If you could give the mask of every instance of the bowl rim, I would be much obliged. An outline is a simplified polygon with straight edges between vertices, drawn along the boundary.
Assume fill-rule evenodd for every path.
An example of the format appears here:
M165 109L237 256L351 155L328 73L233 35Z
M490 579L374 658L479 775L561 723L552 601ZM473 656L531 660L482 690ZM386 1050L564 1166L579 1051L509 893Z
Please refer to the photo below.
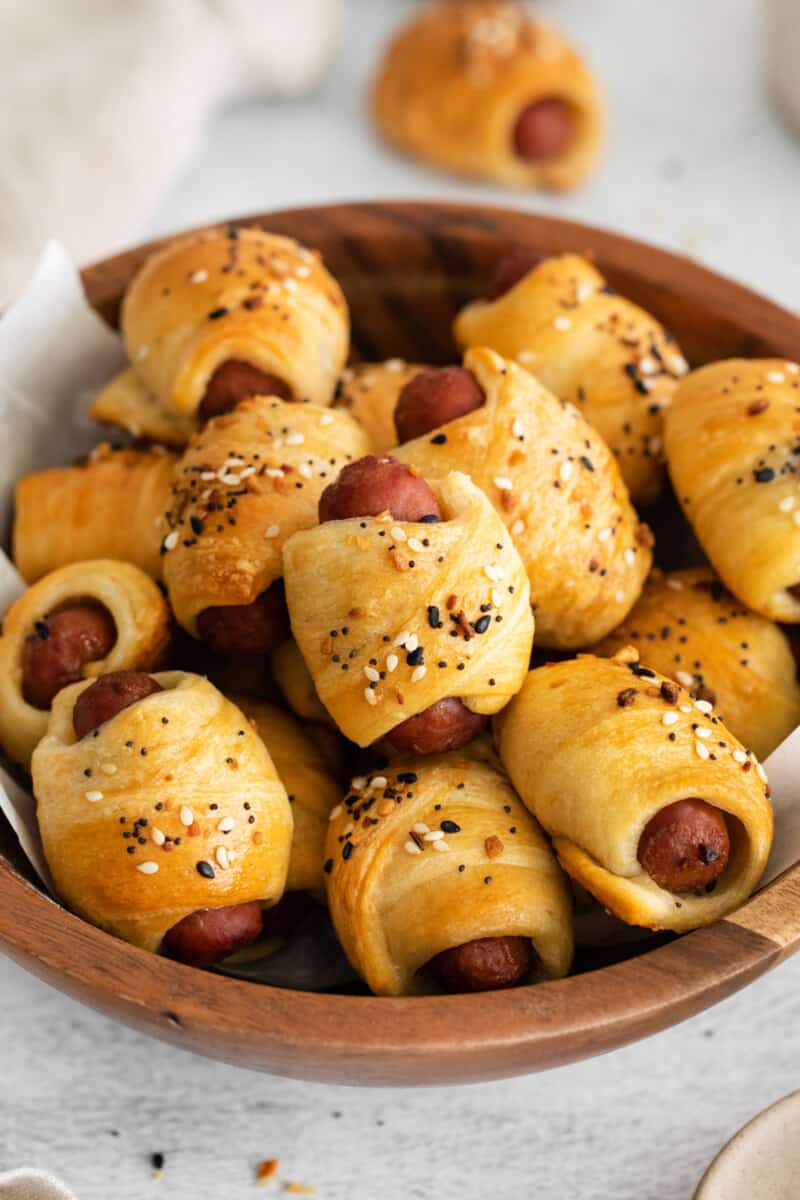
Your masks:
M732 1163L732 1156L737 1154L745 1146L750 1147L753 1134L757 1134L770 1125L786 1111L800 1110L800 1090L793 1091L773 1101L745 1122L724 1144L718 1151L706 1169L693 1195L693 1200L715 1200L715 1190L726 1171ZM720 1194L716 1192L716 1200L725 1200Z
M800 947L800 864L794 865L727 918L630 959L563 980L480 995L394 998L303 992L257 984L194 969L128 945L61 908L0 856L0 948L31 972L94 1007L167 1040L213 1057L291 1077L355 1084L438 1084L499 1078L559 1065L615 1048L683 1020L748 983ZM248 215L155 239L83 269L82 278L92 304L106 316L120 298L120 283L151 251L185 233L266 223L283 227L319 216L334 225L362 218L418 223L420 233L436 221L472 222L554 252L572 244L593 246L605 269L631 270L632 261L647 263L641 277L685 295L688 287L712 308L734 310L749 330L773 343L785 343L787 356L800 352L800 320L768 299L680 255L583 224L485 205L443 202L383 201L314 206Z

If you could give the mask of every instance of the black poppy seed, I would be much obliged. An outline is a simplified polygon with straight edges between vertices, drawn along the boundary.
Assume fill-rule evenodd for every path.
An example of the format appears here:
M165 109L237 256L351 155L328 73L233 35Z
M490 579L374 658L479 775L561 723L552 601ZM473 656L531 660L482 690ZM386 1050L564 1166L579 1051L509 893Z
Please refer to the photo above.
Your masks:
M251 807L251 803L249 802L244 802L243 807L245 811L250 811Z
M419 519L421 523L438 523L440 520L439 515L431 513L424 515Z
M676 740L676 736L675 732L671 732L668 736L669 740L674 742Z
M484 884L491 884L492 880L492 876L491 875L487 875L484 879Z
M474 629L477 634L484 634L488 628L491 622L491 617L488 615L484 615L475 622L473 626Z
M215 873L213 868L210 863L204 860L197 861L196 868L197 872L202 876L210 880L215 878Z
M331 874L333 867L333 858L328 858L324 864L323 869L326 874Z
M190 519L190 524L192 529L195 534L202 534L205 528L204 523L201 519L193 515Z
M459 873L463 873L466 869L465 864L460 864L458 868Z
M143 756L147 756L148 752L148 750L145 746L140 749L140 755Z
M440 614L438 606L434 605L429 605L427 608L428 621L431 628L436 629L441 627Z
M447 436L442 433L436 435L430 439L431 444L436 445L444 445L447 441Z
M156 811L162 811L164 806L163 807L163 802L159 802L154 805Z
M407 665L414 667L424 664L424 651L421 645L414 650L406 654L406 659Z
M92 772L91 768L85 768L83 774L88 778L92 776Z
M211 310L208 314L208 320L216 320L228 314L229 310L227 307L222 306Z
M753 471L753 475L756 482L761 483L771 482L775 477L775 471L769 467L763 467Z
M450 834L454 834L461 831L461 827L455 822L451 820L444 820L440 823L440 827L443 832Z
M465 669L465 664L460 662L457 666L457 670L461 671Z
M128 854L134 854L136 851L136 847L133 845L129 845L126 849Z

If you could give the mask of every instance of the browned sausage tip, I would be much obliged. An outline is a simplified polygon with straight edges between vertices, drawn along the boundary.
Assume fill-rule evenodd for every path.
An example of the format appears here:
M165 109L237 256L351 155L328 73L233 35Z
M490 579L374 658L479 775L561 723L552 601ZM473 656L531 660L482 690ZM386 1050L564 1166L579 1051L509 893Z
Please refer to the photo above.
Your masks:
M248 363L236 360L229 360L216 369L212 375L199 409L200 418L205 421L233 410L240 401L255 395L276 396L287 401L292 399L291 389L283 380Z
M513 144L516 155L529 162L542 161L556 156L566 149L574 136L575 116L573 109L561 98L552 97L540 100L528 106L519 114L513 130Z
M200 910L187 916L170 929L164 937L163 947L171 957L186 964L198 967L208 967L257 940L262 931L262 906L260 900L214 909Z
M163 690L158 682L144 672L130 671L118 671L99 677L79 695L73 710L73 725L77 739L81 739L108 721L121 711L147 696Z
M430 519L442 520L442 512L437 500L426 481L409 467L388 456L381 457L365 456L343 468L335 482L327 486L319 500L319 522L359 517L377 516L388 511L395 520L414 522Z
M104 658L112 649L116 640L116 628L109 612L101 606L83 604L64 608L37 622L32 633L27 636L23 649L22 689L25 700L36 708L48 709L57 693L64 687L81 679L83 665Z
M646 825L639 842L638 859L643 868L660 887L675 893L701 893L715 883L726 867L730 851L730 841L726 821L722 812L701 799L693 798L675 802L656 813Z
M387 736L393 747L401 753L432 754L461 748L474 739L483 729L487 722L487 716L471 712L457 697L446 697L396 726Z
M214 652L234 656L256 655L265 654L286 639L289 633L289 620L286 605L283 581L278 579L250 605L210 607L200 612L197 619L198 635Z
M458 365L422 371L411 379L400 392L394 416L398 440L405 443L480 407L485 403L485 393L471 371Z
M506 254L497 263L489 287L489 298L496 299L505 294L523 278L543 262L543 257L534 251L523 247L518 247Z
M428 965L446 991L454 993L489 991L512 987L520 982L530 969L534 956L530 940L522 937L509 936L477 939L438 954Z

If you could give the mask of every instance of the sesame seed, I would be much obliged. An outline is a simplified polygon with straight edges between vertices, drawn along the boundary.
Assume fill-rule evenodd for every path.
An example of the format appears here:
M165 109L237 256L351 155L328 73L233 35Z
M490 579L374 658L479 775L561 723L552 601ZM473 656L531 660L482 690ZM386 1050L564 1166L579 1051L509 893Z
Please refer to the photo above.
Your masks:
M395 541L402 542L406 542L407 536L404 530L398 526L391 527L390 534Z
M273 539L279 536L280 532L280 526L276 524L271 524L265 531L264 535L266 539Z
M512 425L512 433L514 437L519 438L524 437L525 433L525 426L520 418L516 418Z
M525 522L521 519L517 519L514 523L511 528L511 533L516 536L520 534L524 531L525 527Z
M676 355L669 356L668 363L671 370L677 374L684 374L688 371L689 366L685 358L681 355Z
M370 782L370 786L374 788L379 789L386 787L388 783L386 776L382 775L375 775Z
M571 327L571 320L567 317L563 315L559 315L553 320L553 325L556 330L563 332L569 330Z
M695 731L696 737L700 739L705 740L712 736L712 731L705 727L698 727Z
M658 362L651 356L646 354L640 361L638 365L640 373L647 375L658 373Z
M511 491L513 488L513 482L506 477L500 476L495 476L493 481L495 486L502 491Z
M616 603L620 604L624 602L625 598L625 594L622 590L618 590L615 594L615 599Z
M398 373L405 369L406 363L404 359L397 357L396 357L385 360L384 367L389 373Z
M527 366L536 361L536 353L530 350L522 350L517 355L517 360L522 366Z
M151 837L153 842L158 846L164 845L166 838L162 830L157 827L153 827L151 831Z
M398 665L399 661L398 656L391 652L386 659L386 668L390 673L394 671Z
M412 854L418 854L422 852L420 848L416 844L414 841L410 839L404 843L404 849L407 853Z
M445 840L437 840L433 842L433 850L443 852L449 850L449 846Z
M747 757L746 753L742 750L737 748L733 750L732 755L733 759L738 763L743 763L747 761Z
M708 759L710 755L709 749L704 745L702 741L695 741L694 744L695 752L700 759Z
M204 269L200 269L193 272L189 277L189 283L196 284L204 282L208 279L208 271Z
M331 811L329 815L329 821L333 821L338 818L341 814L343 810L342 805L338 803Z
M219 846L215 852L215 858L220 868L227 869L229 865L228 853L224 846Z
M192 810L187 806L182 806L180 810L180 820L183 825L187 827L191 826L194 822L194 816Z
M702 713L707 714L711 712L714 706L708 701L703 699L695 701L695 708Z
M163 547L166 551L170 551L176 547L179 541L179 533L177 530L173 530L165 536L163 543Z
M635 561L636 556L634 548L627 548L624 553L625 562L629 565L633 565Z
M379 682L380 678L379 672L374 668L370 666L366 666L362 669L364 674L367 679L373 682Z
M368 687L364 689L364 696L367 701L370 705L374 707L377 703L377 696L374 690Z
M419 539L415 537L410 537L407 543L410 549L416 552L422 552L424 549L423 543Z
M159 866L156 862L149 860L137 864L137 870L144 875L153 875L158 872Z
M305 440L303 433L299 432L293 432L289 434L285 438L286 445L293 446L303 444Z
M414 832L423 835L429 833L429 826L423 822L416 822L412 827L412 832Z
M783 512L789 512L795 507L795 498L790 495L782 498L778 505L779 510Z
M427 842L436 842L442 840L445 835L441 830L434 830L428 832L423 835L423 840Z
M282 469L278 468L267 468L265 473L268 477L275 478L283 478L285 473Z
M427 668L423 665L419 665L413 670L411 677L411 682L414 683L421 681L427 673Z
M559 473L560 479L565 482L571 477L574 471L574 464L567 459L560 464Z
M607 527L598 531L598 541L603 542L607 541L612 535L613 531L611 527Z
M103 792L98 790L86 791L85 796L88 801L93 802L101 801L104 796Z
M761 781L766 784L768 780L766 772L764 768L760 762L755 762L755 769L758 776Z
M232 472L227 472L223 474L219 474L219 478L221 482L227 485L234 486L240 484L240 476Z
M404 631L396 637L393 643L395 647L401 647L405 646L406 640L410 637L408 631Z
M678 714L673 711L667 711L662 716L662 724L666 726L670 726L676 723L679 719Z
M771 383L779 384L785 382L785 375L779 371L771 371L766 374L766 380Z
M313 476L312 470L309 464L302 462L298 468L298 473L304 478L310 480Z
M666 586L672 590L683 590L683 582L678 579L671 578L666 580Z
M690 687L693 686L694 682L693 676L688 672L684 670L680 670L675 673L679 683L686 687ZM682 707L682 711L692 711L688 706L685 710Z
M498 571L497 567L491 564L488 564L483 567L483 571L486 577L493 582L498 582L502 577L502 572Z
M217 831L224 834L231 832L235 828L235 823L234 819L230 817L225 817L217 824Z
M409 652L413 652L419 648L419 641L417 635L413 634L407 637L405 643L405 649Z
M327 426L333 423L334 417L332 413L326 412L320 418L320 422L319 422L321 426Z

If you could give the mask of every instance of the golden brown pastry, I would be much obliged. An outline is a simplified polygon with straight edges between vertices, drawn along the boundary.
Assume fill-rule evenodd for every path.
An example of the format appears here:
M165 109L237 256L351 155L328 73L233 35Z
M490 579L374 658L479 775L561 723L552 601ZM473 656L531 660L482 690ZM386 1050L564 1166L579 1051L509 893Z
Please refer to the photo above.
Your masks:
M291 716L273 705L247 698L236 698L235 702L265 744L280 778L286 789L294 820L294 829L286 887L287 892L303 890L318 893L324 890L323 866L325 841L330 814L341 795L341 787L332 774L330 762L316 732L307 731Z
M304 659L295 641L290 638L272 651L270 658L270 665L272 676L285 702L294 714L305 721L333 725L334 723L318 696Z
M586 656L532 670L519 693L495 724L500 757L523 801L551 836L561 865L609 911L629 924L678 932L706 924L732 911L752 893L763 872L772 842L773 822L765 771L751 751L746 751L704 700L692 700L687 691L637 661L635 650L614 660Z
M665 425L665 443L671 478L685 514L718 575L734 595L753 610L779 622L800 622L800 421L800 366L780 359L736 360L714 363L691 373L676 391Z
M364 429L368 436L374 453L382 454L397 444L398 439L394 421L394 412L401 389L424 367L393 358L380 363L359 363L343 370L334 407L346 409Z
M572 405L565 405L544 389L528 372L487 349L473 349L466 353L464 364L477 381L486 398L481 407L399 447L394 453L399 460L414 464L429 479L454 470L464 471L486 493L508 530L528 572L535 615L537 644L561 649L584 647L613 628L626 615L638 596L651 563L652 535L633 510L616 464L605 443Z
M197 422L230 408L247 395L267 393L320 405L329 405L349 347L349 320L346 302L339 286L323 265L319 255L290 239L256 229L228 229L177 239L151 256L129 286L122 307L121 330L131 365L95 401L91 411L98 419L120 425L139 436L155 437L177 445L184 444Z
M177 468L174 492L166 521L164 576L177 621L194 636L205 636L202 614L210 609L251 607L282 576L282 546L293 533L316 523L319 495L345 463L366 453L370 446L365 433L349 414L312 404L299 405L263 396L241 402L234 412L212 420L191 442ZM270 649L268 645L244 647L240 652Z
M601 274L585 259L572 254L546 260L526 273L510 289L495 299L473 301L455 318L454 335L460 347L487 346L531 371L542 384L564 401L572 402L603 437L615 455L634 503L648 503L656 497L662 482L662 415L687 364L676 343L650 314L612 291Z
M64 566L43 577L12 604L4 615L0 645L0 742L10 758L29 769L32 751L46 732L52 701L61 688L80 679L120 670L150 670L162 665L170 642L170 611L158 587L145 573L129 563L100 559Z
M667 573L653 571L643 593L624 623L592 650L600 656L612 656L628 645L636 646L642 662L679 683L697 698L711 702L730 731L763 760L800 724L800 693L794 657L787 638L777 625L747 609L723 587L710 568L701 567Z
M429 758L412 758L354 781L342 804L334 809L328 832L326 872L329 905L335 927L350 962L376 994L398 996L436 990L437 978L449 990L480 990L520 982L520 973L497 977L495 961L488 964L489 977L465 976L464 966L453 980L452 951L480 940L500 941L515 954L522 947L527 957L520 962L501 960L500 967L533 968L533 976L557 978L567 974L572 958L571 897L548 843L501 772L458 752Z
M12 556L19 572L29 584L62 565L103 557L132 563L157 580L162 574L161 544L163 533L161 522L169 499L175 456L157 446L146 450L124 449L114 450L106 444L97 447L83 465L57 468L30 473L20 480L16 489Z
M285 587L293 632L320 699L345 735L364 747L444 699L458 698L473 715L497 713L517 690L528 666L533 634L528 578L516 549L487 498L465 475L454 471L437 483L430 482L445 519L432 522L395 520L391 515L328 521L291 537L284 545Z
M372 91L372 115L382 135L397 148L452 172L491 179L508 185L563 190L574 188L583 180L597 158L605 123L598 88L581 58L555 30L532 20L520 5L500 2L445 3L426 6L394 37L377 72Z
M181 672L163 672L153 677L159 689L124 708L80 738L73 727L81 694L98 684L88 681L65 688L55 700L48 731L33 755L33 782L45 855L60 896L71 909L94 924L140 947L157 951L169 930L194 913L260 902L274 904L284 891L292 834L292 816L286 793L263 743L242 713L205 679Z

